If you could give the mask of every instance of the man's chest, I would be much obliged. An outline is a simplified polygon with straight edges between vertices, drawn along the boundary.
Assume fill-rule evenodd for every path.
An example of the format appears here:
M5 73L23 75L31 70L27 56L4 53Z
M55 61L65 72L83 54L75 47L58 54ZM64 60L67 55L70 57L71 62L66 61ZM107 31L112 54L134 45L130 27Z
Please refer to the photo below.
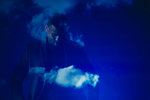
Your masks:
M67 61L67 56L64 51L63 49L57 50L59 49L48 49L44 50L38 50L31 53L30 54L29 60L30 66L34 67L37 66L45 67L48 66L46 67L50 66L48 67L57 66L62 66L66 65Z

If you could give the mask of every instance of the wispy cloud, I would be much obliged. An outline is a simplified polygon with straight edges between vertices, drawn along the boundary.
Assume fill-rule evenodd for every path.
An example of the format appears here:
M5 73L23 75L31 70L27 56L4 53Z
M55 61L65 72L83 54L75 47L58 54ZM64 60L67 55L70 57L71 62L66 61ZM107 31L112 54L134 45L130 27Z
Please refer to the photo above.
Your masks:
M31 32L31 36L32 36L37 39L45 41L45 38L44 37L46 36L45 29L44 30L45 25L48 20L49 16L53 16L55 13L66 14L68 10L69 11L75 7L79 4L81 3L85 5L88 9L96 6L99 7L97 6L102 6L106 8L110 8L117 7L118 5L123 3L124 4L128 4L126 5L132 4L132 1L134 0L33 0L33 3L37 5L39 7L43 9L43 11L41 13L34 16L33 16L32 20L28 25L28 30L30 34ZM78 40L82 40L79 38L75 40L74 41L80 44L84 45L84 44L83 40L82 43Z

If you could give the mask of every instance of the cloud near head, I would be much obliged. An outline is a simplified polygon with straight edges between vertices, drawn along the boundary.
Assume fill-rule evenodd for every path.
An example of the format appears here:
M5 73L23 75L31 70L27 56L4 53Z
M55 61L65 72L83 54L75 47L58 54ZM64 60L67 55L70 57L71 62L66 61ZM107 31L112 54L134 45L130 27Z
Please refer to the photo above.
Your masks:
M45 41L46 41L45 36L46 38L45 25L48 21L49 17L54 15L55 13L66 14L68 10L69 11L73 9L73 8L77 7L77 5L81 3L85 5L88 9L97 6L95 7L102 6L106 8L111 8L116 7L120 4L128 4L126 5L132 4L132 1L134 0L33 0L33 3L42 9L44 10L40 13L34 16L33 17L31 21L28 25L28 31L31 35L33 37L40 40ZM74 41L80 40L81 39L78 39Z

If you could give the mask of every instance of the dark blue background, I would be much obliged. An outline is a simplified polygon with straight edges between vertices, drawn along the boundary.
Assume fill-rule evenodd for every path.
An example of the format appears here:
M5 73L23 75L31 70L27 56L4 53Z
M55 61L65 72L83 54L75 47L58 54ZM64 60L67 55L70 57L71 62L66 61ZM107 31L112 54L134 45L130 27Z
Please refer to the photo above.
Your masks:
M120 5L119 7L115 8L93 7L89 10L85 9L84 5L79 5L71 11L67 13L68 20L73 33L81 33L84 35L83 39L85 42L85 51L91 62L97 71L100 76L99 100L149 100L150 98L150 52L149 54L150 48L150 1L136 0L132 5L128 6L124 5ZM26 6L21 6L20 9L16 9L11 12L12 13L6 14L1 13L0 20L0 46L1 44L0 53L0 100L11 100L12 98L9 87L9 81L13 71L21 56L27 44L35 40L32 39L27 31L27 25L31 19L34 14L40 12L40 8L35 8L33 3L27 0L21 2Z

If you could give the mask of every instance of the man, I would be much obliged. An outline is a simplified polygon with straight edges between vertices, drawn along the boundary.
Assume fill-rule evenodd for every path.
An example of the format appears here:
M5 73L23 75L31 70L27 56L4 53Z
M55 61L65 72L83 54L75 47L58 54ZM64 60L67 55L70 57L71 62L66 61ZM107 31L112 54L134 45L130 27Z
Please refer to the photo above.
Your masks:
M29 74L30 70L36 68L45 68L47 72L53 70L57 65L59 68L63 68L72 65L74 65L84 71L89 71L91 70L91 66L81 47L77 44L71 41L67 38L66 31L66 20L65 16L58 14L54 15L56 16L51 17L49 22L46 25L47 39L46 43L40 42L38 41L34 43L28 45L26 50L15 70L10 83L11 83L11 87L12 93L14 97L14 100L23 100L25 99L22 91L22 85L26 77L28 76L28 81L29 79L28 86L25 88L28 88L28 100L93 100L92 93L89 96L88 90L86 86L80 89L77 89L69 87L62 87L58 85L54 84L45 83L42 79L40 75L35 73L36 74ZM40 69L39 72L41 71Z

